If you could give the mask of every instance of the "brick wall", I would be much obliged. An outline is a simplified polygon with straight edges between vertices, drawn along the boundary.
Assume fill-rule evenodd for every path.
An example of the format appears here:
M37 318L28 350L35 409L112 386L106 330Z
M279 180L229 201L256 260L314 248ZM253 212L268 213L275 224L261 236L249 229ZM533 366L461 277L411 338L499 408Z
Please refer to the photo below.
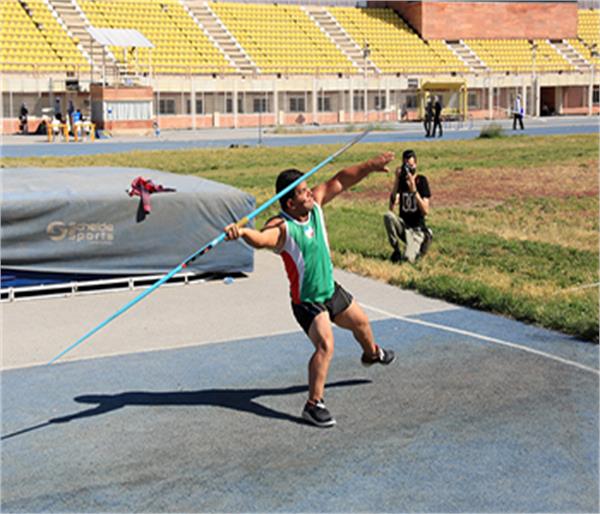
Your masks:
M588 88L584 86L572 86L570 87L565 87L562 92L563 94L563 109L566 111L570 109L569 113L575 113L579 107L583 111L587 108L588 96Z
M5 118L3 119L2 120L2 134L13 134L18 133L19 129L19 123L18 119L13 119Z
M192 115L161 115L157 117L159 125L161 129L191 129L193 125ZM213 115L196 115L195 125L197 129L204 128L209 128L213 127Z
M441 39L452 40L478 38L560 39L577 37L577 2L446 2L442 1L418 2L370 1L369 6L384 6L393 7L425 39Z
M20 133L19 128L19 120L15 118L2 118L0 126L0 134L16 134ZM44 121L40 118L35 117L31 116L28 116L28 133L33 134L37 131L38 127Z
M138 101L145 100L151 102L153 101L153 91L151 87L104 87L100 85L92 85L90 91L92 103L104 103L108 101ZM115 134L121 133L126 134L139 134L144 135L152 132L152 128L153 120L149 119L143 120L125 120L95 119L94 121L99 129L105 129L109 130Z
M147 99L152 100L153 96L153 91L151 87L103 87L100 85L93 84L91 87L91 94L92 100L110 100L119 101Z

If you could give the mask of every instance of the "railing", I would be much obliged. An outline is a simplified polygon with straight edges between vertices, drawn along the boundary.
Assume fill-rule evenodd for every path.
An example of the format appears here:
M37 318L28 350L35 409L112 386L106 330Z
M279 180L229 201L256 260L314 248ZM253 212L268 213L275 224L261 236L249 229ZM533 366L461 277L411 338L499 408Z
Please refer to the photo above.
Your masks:
M274 66L258 66L259 71L255 71L250 74L254 77L265 76L296 76L300 75L307 76L330 76L339 75L343 76L364 77L364 72L362 68L357 68L350 65L338 68L330 65L316 66L296 65ZM471 74L466 69L458 69L453 66L409 66L381 72L369 71L367 77L402 75L423 75L452 74L459 76ZM192 66L185 67L185 71L180 69L184 67L177 67L180 71L170 71L158 69L152 71L153 76L168 75L182 75L187 76L212 75L217 76L250 75L230 68L223 68L219 70L213 67Z
M89 75L92 67L88 64L84 65L78 64L67 64L47 62L48 63L33 63L30 61L4 61L0 62L0 71L4 73L22 73L24 72L36 75L46 75L49 73L65 73L72 77L77 78Z
M104 78L108 83L124 84L128 80L136 80L147 82L157 75L194 76L207 76L218 77L249 74L239 71L231 65L179 65L154 63L150 65L128 62L123 62L119 60L116 65L109 65L103 70L87 64L35 63L24 61L0 61L0 71L6 73L29 73L35 76L40 76L55 73L65 73L71 78L80 80L92 76L95 80ZM342 66L321 65L309 66L304 65L262 66L257 62L258 71L252 72L252 76L268 75L273 76L300 75L329 76L333 75L352 76L364 75L363 67L364 63L358 60L355 67L351 62ZM367 76L390 75L433 75L437 74L470 75L468 71L458 68L454 65L418 65L400 64L395 69L382 69L379 73L370 71ZM538 62L535 66L535 71L553 73L561 71L571 71L567 68L559 69L553 64L546 65L551 69L545 70L545 64ZM534 65L521 67L517 70L512 69L494 70L495 73L506 73L517 74L531 72ZM599 4L600 0L592 0Z
M46 298L69 297L79 295L99 294L107 292L128 290L132 291L147 287L164 275L145 275L143 276L125 277L84 281L74 281L56 284L4 288L0 289L0 302L8 302L37 299L41 297ZM166 287L178 285L187 285L195 283L202 283L219 276L215 275L197 274L190 272L186 272L176 275L165 284Z
M583 9L600 9L600 0L578 0L578 8Z

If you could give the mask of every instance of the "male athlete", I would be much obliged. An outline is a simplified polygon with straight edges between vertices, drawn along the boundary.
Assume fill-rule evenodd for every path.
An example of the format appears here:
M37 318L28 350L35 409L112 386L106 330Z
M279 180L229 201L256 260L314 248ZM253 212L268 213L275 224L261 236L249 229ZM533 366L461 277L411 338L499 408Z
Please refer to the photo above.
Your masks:
M295 318L316 347L308 365L309 397L302 413L304 419L320 427L331 427L336 423L324 403L324 390L328 371L334 349L334 340L331 322L352 332L363 351L361 360L363 365L370 366L376 363L387 365L394 361L394 353L378 346L375 342L370 323L366 315L350 294L334 281L332 264L322 207L344 191L352 187L373 172L388 172L387 164L394 159L394 152L386 152L365 162L343 169L329 180L309 190L306 180L280 199L281 213L268 221L261 231L231 224L226 227L227 241L241 238L255 248L269 248L281 255L289 279L292 309ZM303 175L299 170L291 169L280 173L276 181L276 189L278 193Z

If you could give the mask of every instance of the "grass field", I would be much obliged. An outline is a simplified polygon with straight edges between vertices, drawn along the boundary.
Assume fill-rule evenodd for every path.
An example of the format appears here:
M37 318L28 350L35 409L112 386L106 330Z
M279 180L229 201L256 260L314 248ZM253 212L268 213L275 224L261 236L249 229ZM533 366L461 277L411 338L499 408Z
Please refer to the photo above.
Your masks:
M392 263L382 221L393 176L373 175L326 208L331 245L336 266L435 297L557 330L591 341L598 341L598 191L598 139L593 135L518 137L410 144L419 156L419 171L428 176L432 192L430 225L434 232L434 242L426 258L414 265ZM68 166L105 165L143 167L194 175L230 184L253 194L259 204L272 196L274 179L278 171L292 166L307 171L338 148L334 146L312 146L301 148L249 148L147 152L65 158L39 158L3 159L3 166ZM321 171L311 180L311 185L325 179L342 167L368 158L381 151L392 150L399 156L408 145L399 144L363 144L351 149L333 165ZM277 211L274 207L258 219L258 225Z

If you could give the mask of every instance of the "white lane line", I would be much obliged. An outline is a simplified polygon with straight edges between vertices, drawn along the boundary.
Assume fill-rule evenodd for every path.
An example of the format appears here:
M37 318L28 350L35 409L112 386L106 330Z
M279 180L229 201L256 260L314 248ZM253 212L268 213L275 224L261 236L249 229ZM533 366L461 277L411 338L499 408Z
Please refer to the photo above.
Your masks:
M298 329L287 329L276 331L272 331L241 337L229 337L220 339L195 341L177 345L158 346L150 348L135 348L130 350L116 351L111 351L90 355L78 356L74 354L51 365L47 364L51 357L45 356L39 361L35 361L28 363L14 364L4 365L0 362L0 374L5 371L30 368L39 366L50 367L54 367L63 364L107 358L128 356L127 355L176 350L218 344L242 342L251 339L255 339L266 338L274 336L285 336L296 333L303 333L299 326Z
M416 324L454 333L494 343L511 348L534 354L560 362L564 364L570 365L595 374L600 376L600 370L544 352L514 343L468 331L455 328L439 324L411 318L391 313L387 311L361 303L362 306L375 312L410 323Z
M600 286L600 282L589 284L569 288L561 290L560 290L554 293L555 294L571 292L579 290L587 289L592 288L596 288Z

